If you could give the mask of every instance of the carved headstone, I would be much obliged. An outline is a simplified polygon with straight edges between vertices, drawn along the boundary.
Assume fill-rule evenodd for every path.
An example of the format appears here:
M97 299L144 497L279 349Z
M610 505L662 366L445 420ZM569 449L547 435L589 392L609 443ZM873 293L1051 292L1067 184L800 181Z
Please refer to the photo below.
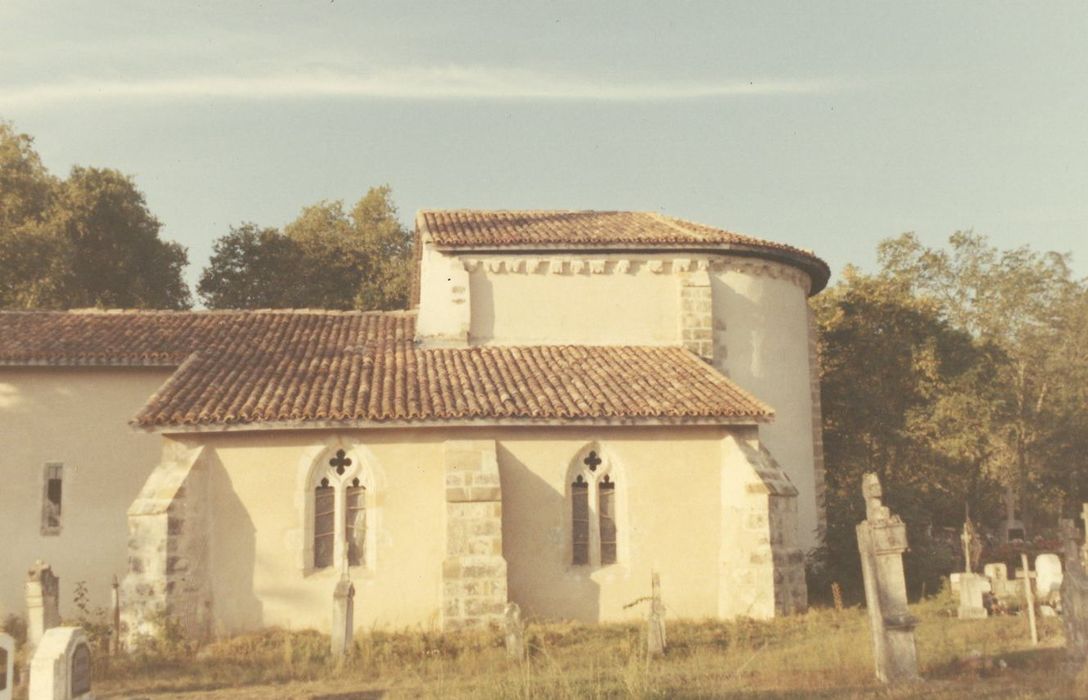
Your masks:
M988 612L984 604L985 594L992 592L991 580L984 575L964 572L960 577L960 595L957 615L959 619L979 619L988 617Z
M1051 604L1060 597L1060 590L1063 576L1061 560L1057 554L1051 553L1038 554L1035 560L1036 584L1036 590L1040 603Z
M25 588L25 592L28 615L28 624L27 633L29 647L36 647L47 630L59 626L61 622L59 610L59 580L48 564L38 560L28 572Z
M914 631L917 621L908 611L902 555L908 548L905 524L882 503L882 488L876 474L865 474L862 483L862 491L866 506L866 520L857 525L857 535L873 642L876 676L881 682L888 683L918 680L917 659Z
M341 659L352 649L354 628L353 613L355 590L349 576L348 554L345 550L341 576L334 589L333 602L333 620L331 634L331 649L334 657Z
M1061 586L1062 613L1065 630L1067 652L1072 660L1079 662L1088 662L1088 573L1085 562L1081 557L1077 529L1071 521L1063 521L1063 541L1066 559L1066 567Z
M990 563L985 565L983 571L985 577L989 579L993 594L999 597L1006 597L1016 595L1013 583L1009 581L1007 567L1006 563Z
M0 700L12 700L14 681L15 641L13 637L5 633L0 632Z
M667 643L665 623L665 608L662 598L659 573L653 572L652 577L652 588L647 633L647 652L650 657L663 655L667 647Z
M79 627L55 627L46 632L33 656L30 666L30 678L29 697L33 700L93 700L91 670L91 650L85 634Z
M520 608L516 603L510 602L506 606L504 618L504 637L506 653L512 659L520 661L526 657L525 631L521 616Z

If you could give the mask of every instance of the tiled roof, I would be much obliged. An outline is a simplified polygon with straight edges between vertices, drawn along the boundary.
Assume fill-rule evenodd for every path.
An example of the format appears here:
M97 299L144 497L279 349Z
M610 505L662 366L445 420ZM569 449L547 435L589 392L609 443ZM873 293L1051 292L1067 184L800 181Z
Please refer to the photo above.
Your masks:
M118 313L0 312L0 364L120 364L181 365L133 420L143 427L238 426L255 423L437 421L485 419L584 420L762 419L773 415L767 407L687 351L677 347L532 346L418 349L413 342L415 317L411 312L254 311L250 312L130 312Z
M823 288L830 274L828 265L810 251L650 212L608 211L558 211L536 210L517 211L489 210L422 210L417 217L417 230L429 236L434 246L441 249L494 249L511 248L570 249L574 248L695 249L721 249L736 253L781 258L804 269L813 278L813 292Z

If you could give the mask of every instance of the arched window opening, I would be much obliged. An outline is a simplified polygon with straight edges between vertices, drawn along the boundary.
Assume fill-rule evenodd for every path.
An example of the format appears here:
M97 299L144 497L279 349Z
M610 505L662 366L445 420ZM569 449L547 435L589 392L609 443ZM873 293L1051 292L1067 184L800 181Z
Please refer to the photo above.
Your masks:
M572 471L576 475L571 483L571 563L575 566L605 566L616 564L619 559L619 533L617 513L617 490L610 463L595 449L591 449L573 463Z
M335 491L327 478L322 478L314 493L314 568L321 568L329 567L333 564L335 535Z
M349 457L345 449L338 449L332 457L319 466L314 478L312 519L313 549L312 565L315 570L341 566L345 556L349 566L367 566L367 505L368 493L366 475L358 461Z

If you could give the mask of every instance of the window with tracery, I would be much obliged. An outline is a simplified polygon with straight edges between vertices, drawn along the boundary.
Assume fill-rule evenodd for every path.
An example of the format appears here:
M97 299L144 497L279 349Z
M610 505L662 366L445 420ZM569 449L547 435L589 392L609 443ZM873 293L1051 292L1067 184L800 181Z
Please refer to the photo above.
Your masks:
M350 566L361 566L367 563L366 541L367 535L367 491L361 465L347 455L345 450L339 448L323 469L317 471L313 492L313 568L320 569L336 566L346 556Z
M595 450L591 450L573 465L575 476L570 485L571 531L571 563L576 566L604 566L614 564L618 561L618 534L616 488L610 466Z

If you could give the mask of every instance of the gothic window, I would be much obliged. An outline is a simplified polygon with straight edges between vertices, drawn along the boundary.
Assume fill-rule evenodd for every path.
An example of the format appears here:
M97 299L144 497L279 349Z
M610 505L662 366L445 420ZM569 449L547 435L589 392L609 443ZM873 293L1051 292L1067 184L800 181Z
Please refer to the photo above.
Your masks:
M58 535L61 529L63 471L63 464L57 463L47 463L44 469L44 475L41 526L41 535Z
M570 486L571 510L571 563L575 566L605 566L617 563L619 551L619 532L617 517L616 485L610 464L602 458L595 448L579 456L572 465L573 479Z
M337 449L333 456L318 463L313 487L312 536L313 556L312 565L315 570L339 566L346 556L349 566L365 566L367 562L367 524L366 519L368 491L365 480L366 475L357 459L348 456L344 449Z

